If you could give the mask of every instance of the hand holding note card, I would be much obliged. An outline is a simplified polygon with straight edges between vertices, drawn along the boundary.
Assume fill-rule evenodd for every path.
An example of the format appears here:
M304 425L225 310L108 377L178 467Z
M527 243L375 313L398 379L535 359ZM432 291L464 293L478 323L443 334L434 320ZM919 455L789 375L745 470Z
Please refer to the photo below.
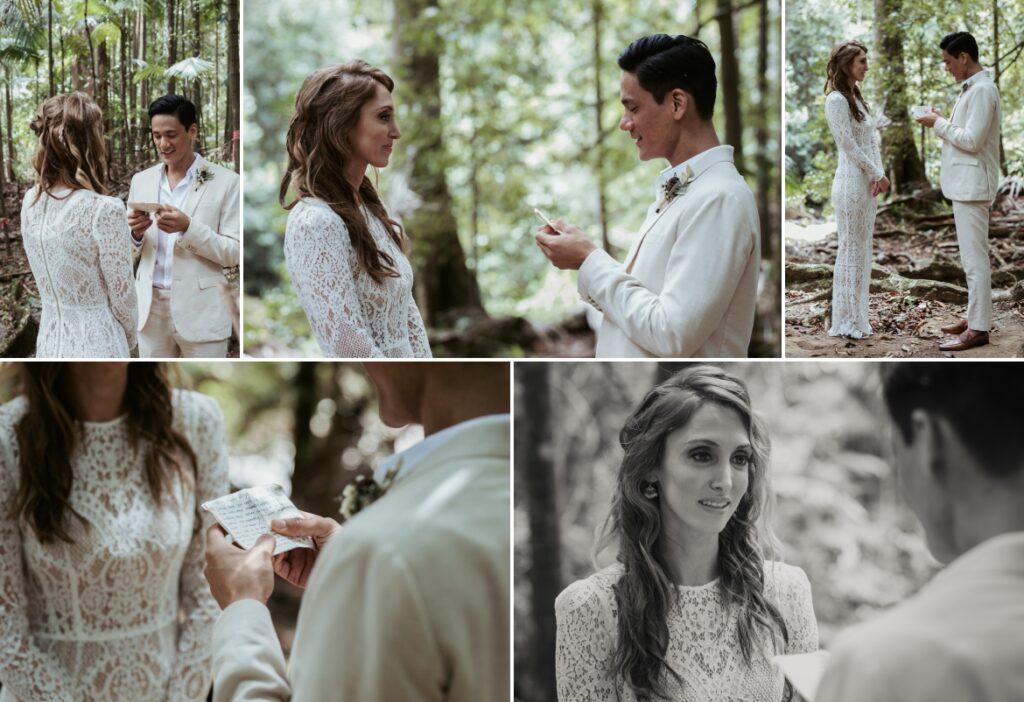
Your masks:
M212 514L217 521L239 545L248 550L253 547L261 535L271 532L269 525L272 519L284 519L302 516L279 485L271 484L241 490L202 504L202 508ZM314 548L311 539L305 537L295 538L286 537L275 533L276 544L273 554L277 555L298 548Z
M818 686L827 666L828 660L828 653L824 651L817 651L813 653L775 656L774 660L781 668L785 676L790 682L795 693L808 702L813 702Z

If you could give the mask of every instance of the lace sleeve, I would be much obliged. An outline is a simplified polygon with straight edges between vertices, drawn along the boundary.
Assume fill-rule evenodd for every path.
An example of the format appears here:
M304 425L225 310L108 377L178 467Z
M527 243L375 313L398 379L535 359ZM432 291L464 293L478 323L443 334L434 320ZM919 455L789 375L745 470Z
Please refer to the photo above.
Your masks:
M133 253L129 242L132 238L123 207L111 200L103 199L98 205L93 224L93 235L98 247L100 268L113 315L124 330L129 350L137 347L138 313L135 283L133 272Z
M558 702L601 702L617 699L615 684L611 669L611 663L614 650L613 625L610 609L601 602L603 594L591 581L580 581L571 585L559 595L555 603L557 625L556 648L556 669Z
M826 99L825 106L826 118L831 132L839 149L855 164L865 173L875 180L881 179L885 174L858 145L854 137L853 119L847 102L839 92L833 92Z
M799 568L780 564L775 567L783 569L779 577L779 601L788 632L788 640L785 654L807 653L817 651L819 646L818 632L811 591L811 586L805 573Z
M0 427L0 684L5 692L17 699L39 702L75 702L69 682L63 677L61 666L37 646L29 629L24 563L21 536L16 519L11 514L14 505L15 485L12 476L16 469L13 458L14 433L4 421L5 426Z
M201 702L206 700L212 679L212 653L210 644L214 623L219 611L203 573L205 561L205 530L210 524L210 519L204 511L204 520L194 534L183 563L179 588L180 606L184 621L179 633L174 671L168 697L169 702ZM189 437L197 458L197 481L196 496L197 504L228 493L228 455L224 437L223 417L219 407L213 399L197 393L188 393L185 397L191 401L183 406L190 426Z
M424 324L419 310L414 301L409 304L408 317L408 331L410 343L413 353L413 357L420 358L431 358L432 354Z
M351 358L384 357L372 337L359 295L357 279L355 273L356 259L345 224L336 214L315 208L302 212L293 212L288 221L285 246L286 264L320 348L326 357Z

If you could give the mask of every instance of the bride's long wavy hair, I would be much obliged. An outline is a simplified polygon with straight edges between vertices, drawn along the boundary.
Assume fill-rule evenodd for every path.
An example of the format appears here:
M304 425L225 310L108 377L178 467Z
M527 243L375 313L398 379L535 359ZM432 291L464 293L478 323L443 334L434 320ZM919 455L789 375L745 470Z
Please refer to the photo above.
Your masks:
M685 426L700 407L710 403L738 411L749 433L752 450L747 490L719 538L719 588L727 606L739 609L736 633L743 658L749 664L756 653L765 653L763 634L777 651L789 635L779 609L764 596L764 559L773 553L773 538L762 516L769 506L771 494L767 471L771 443L765 426L752 409L745 383L714 366L695 366L684 370L650 390L622 428L619 441L624 451L610 513L604 525L597 552L616 540L623 573L614 586L618 615L618 641L613 660L614 673L630 687L639 700L666 697L663 671L682 681L665 659L669 638L667 616L678 597L664 553L659 497L649 498L643 495L651 474L662 471L667 435Z
M826 81L824 91L826 95L834 91L840 92L847 101L852 115L857 121L862 121L866 118L857 105L858 99L869 113L871 109L863 97L850 72L851 66L861 51L867 54L868 50L864 44L855 40L850 40L838 44L831 53L826 69Z
M12 518L25 518L41 542L48 543L57 539L73 543L68 527L71 515L84 522L70 504L73 479L71 458L80 442L82 426L73 413L70 385L68 378L69 364L56 362L29 362L20 365L21 388L29 406L15 429L19 454L20 480ZM144 472L147 485L156 502L171 494L177 478L189 485L196 485L197 457L188 441L173 425L172 385L162 363L134 362L128 365L128 380L124 403L125 421L133 449L144 453Z
M298 197L315 197L321 199L344 221L360 267L379 285L387 277L399 277L396 263L390 255L376 246L367 221L356 204L360 198L372 215L382 222L395 244L404 250L406 239L402 226L389 216L373 184L365 174L357 192L345 177L345 170L352 157L349 134L358 125L362 107L375 96L378 84L393 92L394 82L387 74L363 61L356 61L319 69L305 79L296 97L295 112L288 129L286 141L288 164L279 189L279 202L286 209L291 209L298 199L288 200L289 189L293 187Z
M63 184L73 190L85 189L106 195L107 153L102 109L84 92L73 92L49 98L42 103L36 117L29 125L38 138L38 144L32 162L37 175L38 188L33 204L37 203L44 191L48 193Z

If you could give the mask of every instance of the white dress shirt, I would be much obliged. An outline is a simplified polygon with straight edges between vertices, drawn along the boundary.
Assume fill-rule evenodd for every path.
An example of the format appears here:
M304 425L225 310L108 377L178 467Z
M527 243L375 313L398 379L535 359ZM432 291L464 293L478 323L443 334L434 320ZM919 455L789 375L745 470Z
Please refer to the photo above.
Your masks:
M201 155L196 154L193 162L186 174L172 189L168 183L166 163L161 168L158 194L159 198L159 204L172 206L180 210L183 209L185 201L194 186L196 173L205 161ZM153 273L153 287L164 289L170 289L172 284L172 272L174 256L174 242L183 236L184 232L168 233L163 233L158 239L158 243ZM136 246L141 246L142 242L136 241Z

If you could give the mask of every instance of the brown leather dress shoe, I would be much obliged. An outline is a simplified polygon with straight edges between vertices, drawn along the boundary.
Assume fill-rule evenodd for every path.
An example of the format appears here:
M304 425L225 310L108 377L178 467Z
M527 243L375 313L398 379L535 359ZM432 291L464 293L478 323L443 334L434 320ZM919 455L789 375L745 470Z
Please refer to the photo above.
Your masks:
M959 335L968 330L968 323L966 319L962 319L955 323L941 327L941 331L946 334L953 335Z
M940 350L947 351L962 351L985 345L989 343L989 332L985 331L976 331L968 329L963 332L954 340L947 341L939 346Z

